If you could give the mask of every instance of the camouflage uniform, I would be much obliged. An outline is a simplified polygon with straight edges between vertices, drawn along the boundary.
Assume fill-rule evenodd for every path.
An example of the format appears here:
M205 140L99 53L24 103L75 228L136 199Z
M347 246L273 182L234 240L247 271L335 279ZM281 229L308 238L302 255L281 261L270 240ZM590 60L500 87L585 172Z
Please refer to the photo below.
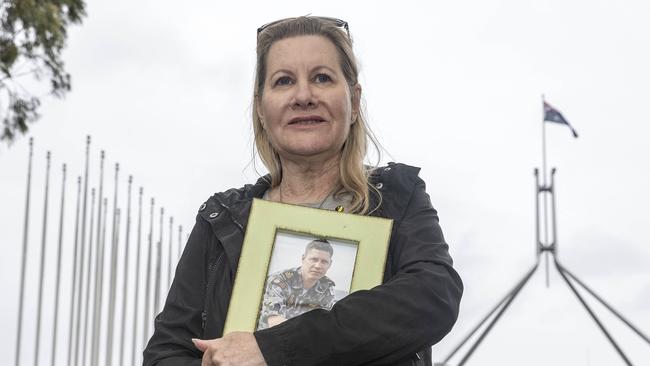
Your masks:
M330 310L334 303L334 289L335 283L326 276L321 277L311 289L304 289L302 279L301 266L272 274L267 279L266 287L263 300L258 326L258 330L269 328L268 319L270 316L279 315L287 319L289 319L314 309L321 309Z

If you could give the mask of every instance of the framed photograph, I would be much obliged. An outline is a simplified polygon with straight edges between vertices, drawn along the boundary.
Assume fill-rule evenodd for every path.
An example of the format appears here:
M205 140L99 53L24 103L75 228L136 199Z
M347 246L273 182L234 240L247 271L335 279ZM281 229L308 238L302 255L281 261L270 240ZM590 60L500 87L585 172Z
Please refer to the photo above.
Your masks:
M313 309L331 310L335 303L354 291L373 288L382 282L392 224L390 219L358 215L254 199L247 227L224 330L224 334L235 331L251 331L268 328Z

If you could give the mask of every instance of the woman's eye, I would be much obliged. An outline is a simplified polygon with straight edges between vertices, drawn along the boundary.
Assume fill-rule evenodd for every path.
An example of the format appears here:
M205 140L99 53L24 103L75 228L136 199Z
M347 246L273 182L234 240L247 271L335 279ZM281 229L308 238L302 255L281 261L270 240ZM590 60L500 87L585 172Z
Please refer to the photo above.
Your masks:
M275 83L276 86L280 86L287 85L291 84L291 78L288 77L288 76L285 76L278 78Z
M317 74L315 78L316 82L323 83L328 82L332 80L329 75L325 74Z

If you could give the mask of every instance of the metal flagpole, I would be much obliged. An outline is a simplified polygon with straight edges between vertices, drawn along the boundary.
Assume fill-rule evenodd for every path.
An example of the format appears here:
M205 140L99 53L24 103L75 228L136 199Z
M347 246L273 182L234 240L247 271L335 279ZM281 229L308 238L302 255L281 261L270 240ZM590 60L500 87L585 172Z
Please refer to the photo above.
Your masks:
M145 293L145 297L143 315L143 319L144 323L143 328L143 346L145 346L149 335L149 310L150 302L151 280L151 267L153 244L153 228L154 206L155 202L153 197L151 198L150 219L150 228L148 238L148 243L147 266L145 275L146 277Z
M167 279L167 289L168 291L171 287L171 283L172 265L172 258L173 236L173 217L170 216L169 229L169 237L168 258Z
M104 252L102 240L102 233L105 233L105 224L106 226L105 213L102 217L102 203L104 202L103 191L104 174L105 152L103 149L100 153L100 168L99 185L98 208L98 227L96 240L95 271L95 281L93 291L93 310L92 323L91 346L91 361L96 364L98 349L99 329L101 325L99 323L101 307L101 290L103 287L103 258Z
M38 366L39 353L40 337L41 314L42 304L43 280L44 275L45 259L46 245L47 227L48 205L49 183L50 169L51 153L48 151L46 155L46 173L45 194L44 199L43 220L42 241L40 257L40 268L37 315L36 334L34 352L34 365Z
M122 227L122 223L121 221L123 217L122 209L118 207L116 210L116 225L115 230L116 234L116 255L115 274L114 272L115 280L115 289L114 293L115 301L114 299L113 320L113 336L116 332L117 326L114 324L118 322L116 321L117 315L116 313L117 309L117 282L119 271L119 265L118 261L119 253L119 238ZM112 350L115 347L111 347ZM111 356L111 361L113 358Z
M550 180L550 186L548 190L550 194L551 208L552 240L550 244L551 248L550 253L547 255L557 256L557 251L558 247L557 242L557 223L556 208L555 187L554 182L556 169L555 167L551 169ZM548 278L548 271L547 276ZM548 287L548 280L547 285Z
M122 212L120 208L116 208L116 220L115 233L116 251L118 250L120 230L121 230L121 224ZM117 258L119 253L116 252L116 261L114 269L115 270L114 274L115 280L115 290L113 291L115 299L113 301L113 313L112 315L113 323L115 323L115 307L117 292L117 279L118 267ZM110 359L110 363L107 361L106 366L112 365L112 360L113 358L111 354ZM110 348L112 352L113 347L112 337L111 339L111 346ZM115 324L112 325L113 330L115 330ZM107 360L109 357L107 354Z
M114 320L115 306L116 279L117 265L117 244L118 240L117 223L117 210L118 187L119 163L115 163L115 172L113 212L113 220L111 242L111 258L109 271L110 273L109 296L108 294L109 304L108 313L106 357L106 366L111 366L112 364Z
M546 129L545 114L544 105L545 101L543 93L542 95L542 171L543 185L546 190L547 186L547 167L546 163L547 159L546 148ZM543 200L543 204L544 230L544 242L543 246L548 246L548 198L545 194L542 196ZM549 263L548 252L544 252L545 267L546 285L548 289L550 283L549 274Z
M82 353L81 360L83 365L87 364L88 338L89 318L88 320L90 309L90 297L92 273L91 268L92 270L93 249L92 240L94 232L94 219L96 192L95 188L91 188L91 195L90 224L88 242L88 253L86 270L87 276L85 295L84 317L83 324L83 334ZM98 211L102 210L99 202L97 205ZM99 231L99 221L97 225Z
M161 277L162 253L163 231L164 208L161 206L160 215L160 219L159 232L160 230L159 240L157 244L156 264L155 277L154 298L152 310L151 318L154 319L160 307L160 295Z
M95 334L96 334L95 345L95 354L91 364L98 365L98 362L100 350L100 344L99 343L101 335L102 317L103 280L104 264L104 258L106 237L107 217L107 209L108 205L106 196L103 199L103 216L100 251L99 252L99 265L96 269L98 277L97 300L96 304L95 304L97 320Z
M21 334L22 336L22 314L24 299L25 275L26 262L28 245L29 210L30 206L31 180L32 163L33 153L33 138L30 138L29 143L29 152L28 165L26 197L25 212L23 234L23 239L21 267L20 288L18 312L18 321L16 341L15 360L15 366L19 366L20 362Z
M142 214L142 204L143 188L139 187L138 210L138 217L137 240L136 252L135 275L134 303L133 312L132 352L131 353L131 364L135 366L135 354L138 342L137 333L139 293L140 273L141 234Z
M178 244L177 257L179 261L181 256L182 240L182 225L179 225L178 240Z
M54 314L51 359L52 366L56 365L56 352L57 340L58 316L59 298L60 282L61 262L61 258L63 234L64 213L65 199L66 175L66 164L62 164L62 182L61 199L60 212L59 231L57 255L56 283L55 288L55 299Z
M69 321L68 344L68 359L67 365L72 365L72 349L73 339L75 302L74 302L76 290L77 262L79 223L80 204L81 188L81 176L77 176L77 196L75 220L74 251L73 249L72 278L71 295L70 306Z
M542 141L541 139L542 145L542 182L545 187L546 185L546 145L545 122L545 110L544 108L545 98L544 94L541 95L542 103Z
M123 365L124 356L125 338L126 315L127 299L128 294L127 290L129 270L129 260L128 262L129 252L130 226L131 222L131 200L132 182L133 178L129 175L128 182L127 205L126 227L123 269L124 273L123 278L123 284L121 324L120 343L120 352L119 365Z
M539 262L539 258L543 250L543 245L540 238L540 217L539 215L540 211L539 207L540 195L539 170L538 167L534 169L535 185L535 232L536 236L535 251L535 260Z
M86 157L84 179L84 192L83 197L82 218L80 242L79 274L78 288L77 293L77 305L75 341L75 354L74 365L78 366L79 346L79 341L81 314L81 306L83 283L83 270L84 266L86 222L87 199L88 187L89 152L90 148L91 137L88 134L87 138L86 149Z

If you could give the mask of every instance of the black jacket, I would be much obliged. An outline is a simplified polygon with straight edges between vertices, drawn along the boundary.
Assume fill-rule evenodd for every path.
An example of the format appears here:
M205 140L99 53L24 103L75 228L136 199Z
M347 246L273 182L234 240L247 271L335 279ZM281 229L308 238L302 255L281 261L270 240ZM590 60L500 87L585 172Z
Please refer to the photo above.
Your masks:
M330 311L316 309L274 327L253 333L268 365L431 365L431 346L439 341L449 332L456 320L463 288L461 280L452 267L452 261L423 181L418 176L419 168L390 163L387 167L377 169L369 181L382 193L381 202L376 195L371 195L371 208L381 205L371 215L394 219L383 284L372 289L354 292L338 302ZM211 339L221 337L252 200L262 195L270 187L265 179L260 179L256 184L216 194L201 206L194 228L176 270L175 277L163 310L156 318L154 333L144 352L144 365L200 365L202 355L191 342L191 338Z

